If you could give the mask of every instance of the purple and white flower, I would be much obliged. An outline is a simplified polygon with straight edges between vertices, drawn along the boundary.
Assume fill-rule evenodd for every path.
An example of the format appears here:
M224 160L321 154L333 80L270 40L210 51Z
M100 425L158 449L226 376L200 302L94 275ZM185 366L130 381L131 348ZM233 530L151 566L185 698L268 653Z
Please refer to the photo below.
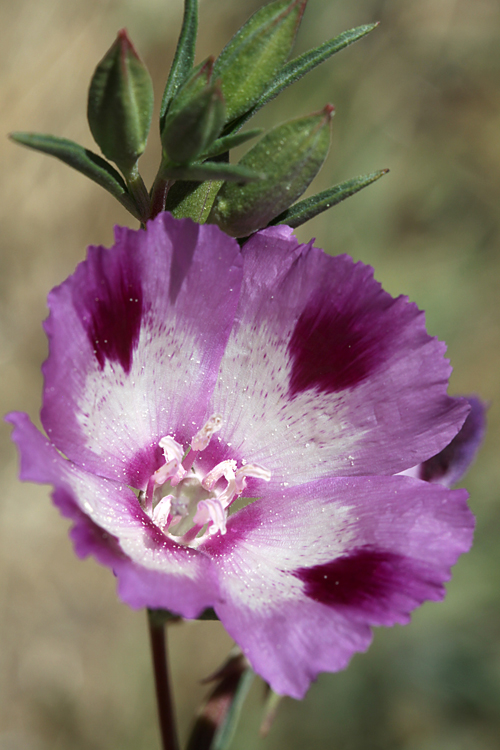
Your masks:
M436 456L456 437L469 411L468 401L445 394L450 368L444 357L444 345L426 334L423 314L405 298L394 299L373 280L372 269L345 256L331 257L311 245L300 245L286 226L260 231L241 248L215 226L202 226L162 214L144 230L118 229L112 249L90 248L87 260L49 296L50 315L45 325L50 344L41 417L46 437L21 412L9 415L21 455L21 478L54 485L54 502L74 523L71 535L79 556L93 555L117 574L119 598L133 607L163 608L192 619L211 606L258 673L279 693L301 698L319 672L343 669L355 651L366 650L371 640L371 626L408 622L410 611L426 600L441 600L453 563L471 546L473 523L464 492L402 474Z

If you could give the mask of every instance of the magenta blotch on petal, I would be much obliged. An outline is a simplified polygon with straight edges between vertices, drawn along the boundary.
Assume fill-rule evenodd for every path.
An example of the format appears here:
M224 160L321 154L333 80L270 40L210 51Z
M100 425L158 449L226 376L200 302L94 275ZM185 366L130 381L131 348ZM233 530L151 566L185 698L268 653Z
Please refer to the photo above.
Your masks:
M134 267L134 259L117 254L111 255L98 250L94 250L91 267L93 272L88 275L84 289L73 288L73 300L82 322L99 365L102 371L106 360L119 363L127 375L130 370L133 352L138 343L143 303L142 289L138 272Z
M299 569L293 574L305 584L304 594L315 601L336 608L351 608L369 618L380 614L391 606L393 598L400 597L402 592L413 599L416 604L426 599L433 598L440 599L444 594L442 585L432 583L432 570L424 564L410 560L402 555L383 550L364 547L351 550L349 554L326 563L311 567ZM432 598L431 591L434 587L437 595Z

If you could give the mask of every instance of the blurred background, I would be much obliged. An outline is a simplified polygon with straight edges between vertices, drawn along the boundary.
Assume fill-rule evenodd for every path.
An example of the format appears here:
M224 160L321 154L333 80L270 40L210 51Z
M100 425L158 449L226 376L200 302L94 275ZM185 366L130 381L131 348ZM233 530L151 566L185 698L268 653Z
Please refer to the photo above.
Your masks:
M388 167L392 171L379 182L300 229L301 241L316 236L318 245L331 253L347 253L375 267L376 276L393 295L406 294L427 312L428 331L446 341L453 367L450 393L476 393L490 403L488 440L466 480L477 521L476 546L456 566L445 603L423 605L409 627L378 630L369 653L356 656L345 673L322 675L302 703L285 699L269 736L261 741L257 735L262 709L263 685L256 680L233 747L239 750L281 748L307 750L493 750L500 746L500 466L498 451L500 423L500 253L500 4L495 0L310 0L297 43L297 53L351 27L374 21L382 23L370 36L340 53L264 109L255 125L269 125L335 103L333 147L325 167L313 185L314 192L353 176ZM47 292L73 271L89 244L111 244L114 223L134 225L134 221L106 192L59 162L11 144L4 135L13 129L52 132L94 148L85 119L87 86L94 68L120 29L125 25L150 70L159 100L180 28L182 0L0 0L0 98L1 321L0 326L1 412L21 408L37 420L42 388L40 366L47 353L42 327ZM78 561L67 537L67 524L50 504L48 488L18 483L16 455L6 426L1 427L2 491L0 502L0 750L155 750L159 749L145 616L118 603L113 576L92 560ZM219 665L232 643L218 623L187 623L171 628L171 655L181 736L186 738L191 718L204 692L198 681ZM262 0L201 0L198 60L219 50ZM155 126L141 168L150 185L159 155Z

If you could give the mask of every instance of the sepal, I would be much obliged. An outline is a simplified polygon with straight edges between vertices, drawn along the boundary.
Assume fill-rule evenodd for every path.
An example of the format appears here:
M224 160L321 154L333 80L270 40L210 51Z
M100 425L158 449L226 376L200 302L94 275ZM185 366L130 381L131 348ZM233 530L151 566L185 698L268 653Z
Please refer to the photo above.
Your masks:
M137 54L125 30L120 30L116 40L96 68L91 81L88 98L88 119L90 128L94 138L107 158L116 163L126 177L131 173L144 150L149 132L153 108L153 88L149 73Z
M228 234L235 237L245 237L264 227L299 197L306 189L321 167L328 153L330 142L330 126L333 108L330 104L320 112L287 122L278 126L265 135L240 161L239 166L267 173L265 179L257 183L241 186L225 183L217 196L208 221L217 224Z
M170 211L175 218L191 218L196 222L200 224L205 223L207 219L216 196L222 184L223 180L213 180L201 182L178 181L170 188L166 201L165 210Z

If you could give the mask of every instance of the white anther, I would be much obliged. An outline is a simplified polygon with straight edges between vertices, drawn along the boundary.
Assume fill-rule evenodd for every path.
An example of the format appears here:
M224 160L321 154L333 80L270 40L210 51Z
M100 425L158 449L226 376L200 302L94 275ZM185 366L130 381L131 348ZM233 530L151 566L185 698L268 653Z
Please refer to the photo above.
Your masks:
M207 532L210 536L218 532L226 534L226 514L221 504L218 499L208 499L199 502L197 506L197 510L193 520L194 524L201 526L209 524Z
M153 511L152 519L154 523L162 529L167 526L168 528L172 501L174 499L172 495L165 496L158 502Z
M222 416L219 414L213 414L203 427L196 433L191 442L191 447L193 450L200 451L204 450L208 445L214 433L218 432L222 426Z
M271 472L262 466L255 464L247 464L236 470L235 475L236 486L238 495L242 493L246 486L246 478L250 477L263 480L269 482L271 478Z
M210 472L206 474L202 482L202 486L209 491L212 490L216 483L223 477L229 482L235 478L235 473L237 464L235 460L229 459L230 460L225 460L216 465Z
M155 484L159 487L169 480L174 487L179 483L186 473L185 469L181 466L184 452L183 446L176 442L172 436L163 436L159 442L159 446L163 449L165 464L156 471L153 476Z

